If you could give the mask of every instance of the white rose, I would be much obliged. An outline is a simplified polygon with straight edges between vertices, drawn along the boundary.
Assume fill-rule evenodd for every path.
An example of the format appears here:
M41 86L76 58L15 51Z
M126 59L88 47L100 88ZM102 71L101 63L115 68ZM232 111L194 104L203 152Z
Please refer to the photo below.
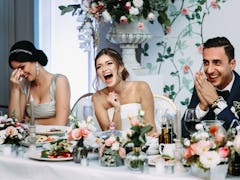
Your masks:
M142 7L143 5L143 0L133 0L133 5L138 8Z
M148 16L148 20L150 21L154 21L155 19L155 15L153 13L149 13Z
M186 146L190 146L190 140L186 138L184 140L184 145Z
M105 10L102 14L102 16L105 22L111 22L112 20L112 18L108 11Z
M111 149L116 151L119 150L120 146L120 143L116 141L116 142L113 143Z
M129 14L132 15L139 15L139 12L138 8L132 7L131 7L129 11Z

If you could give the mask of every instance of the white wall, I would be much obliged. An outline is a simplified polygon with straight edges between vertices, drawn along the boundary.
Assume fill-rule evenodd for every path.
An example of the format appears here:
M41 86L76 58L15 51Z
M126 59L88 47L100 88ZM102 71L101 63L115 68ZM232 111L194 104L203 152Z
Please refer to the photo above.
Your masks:
M67 76L70 82L71 90L71 106L74 104L75 100L83 94L88 92L88 58L87 53L83 52L79 47L78 42L78 35L76 17L72 17L71 13L61 16L60 12L61 12L58 8L59 5L64 5L72 3L75 3L75 1L69 0L41 0L39 6L40 10L39 11L39 47L45 51L49 58L49 62L47 68L50 72L55 73L59 73L63 74Z
M88 67L87 69L88 59L87 54L82 51L78 46L78 37L76 17L72 17L70 13L63 16L60 15L59 5L66 5L78 2L77 1L71 0L41 0L40 2L40 45L47 53L50 61L47 68L52 72L65 74L69 78L72 92L71 105L75 101L77 97L88 91L88 83L92 84L88 80ZM221 10L211 10L211 13L206 16L204 23L203 36L204 40L217 36L225 36L231 40L236 49L237 66L236 70L240 73L240 59L239 55L240 51L240 25L238 21L240 18L240 13L239 9L240 5L240 0L229 0L225 3L221 3ZM155 42L163 38L170 43L176 39L177 33L183 26L183 24L187 22L178 17L172 28L172 32L168 36L164 36L157 24L150 27L154 37L147 42L153 47L149 51L151 56L147 57L143 57L143 66L145 61L154 63L156 59L154 56L156 56L159 49L156 47ZM151 78L152 74L148 77L148 79L154 92L162 94L162 88L164 83L162 80L167 82L175 81L167 77L167 75L171 69L168 69L169 65L165 64L164 69L156 78ZM183 54L179 54L178 58L185 55L194 61L193 74L199 69L201 62L201 54L199 54L194 46L189 46L195 38L193 37L187 40L189 48ZM179 106L180 104L181 98L189 97L192 95L184 89L174 102ZM161 79L157 83L156 79ZM179 65L178 62L175 63Z

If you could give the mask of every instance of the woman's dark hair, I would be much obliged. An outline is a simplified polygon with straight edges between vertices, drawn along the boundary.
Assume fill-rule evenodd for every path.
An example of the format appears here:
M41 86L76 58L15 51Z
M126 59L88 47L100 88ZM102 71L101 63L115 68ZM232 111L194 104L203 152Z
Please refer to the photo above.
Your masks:
M122 80L126 80L129 76L129 72L128 72L124 66L123 59L122 61L122 57L116 50L109 48L105 48L103 49L99 52L95 58L95 70L96 68L96 62L102 55L106 55L112 58L116 63L118 67L121 66L123 66L124 68L122 72L121 71L121 76Z
M230 42L226 37L214 37L216 38L209 39L205 42L203 46L204 48L204 49L216 47L224 47L225 52L229 60L229 63L233 58L234 60L234 48L232 44Z
M39 64L43 66L47 65L48 60L46 54L41 50L36 49L34 45L29 41L25 41L19 41L14 44L11 48L9 54L9 65L12 69L13 68L11 64L12 61L23 62L39 62Z

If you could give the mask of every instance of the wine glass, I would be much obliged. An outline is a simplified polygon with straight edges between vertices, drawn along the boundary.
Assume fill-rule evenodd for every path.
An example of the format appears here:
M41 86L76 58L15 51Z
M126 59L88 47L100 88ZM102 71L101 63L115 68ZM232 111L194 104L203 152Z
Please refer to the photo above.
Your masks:
M92 118L93 114L93 107L90 105L84 105L83 108L83 116L86 121L88 117L91 116Z
M184 116L184 123L187 131L191 134L192 134L197 131L196 128L196 124L200 123L200 119L198 118L197 118L196 114L196 110L192 108L187 108L189 109L186 109Z

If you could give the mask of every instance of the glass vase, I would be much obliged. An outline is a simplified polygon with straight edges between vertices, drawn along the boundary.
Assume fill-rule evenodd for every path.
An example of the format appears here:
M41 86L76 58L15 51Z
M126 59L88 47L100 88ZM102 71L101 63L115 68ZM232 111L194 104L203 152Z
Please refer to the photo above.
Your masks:
M141 147L133 147L133 150L129 153L127 155L125 159L125 163L128 168L133 171L142 172L144 172L144 170L148 163L148 159L146 153L145 153L141 151Z
M84 165L88 165L88 150L86 146L84 146L83 139L80 139L74 147L73 150L73 159L75 163L79 163Z
M123 160L120 156L116 155L105 155L101 157L100 158L100 165L106 167L115 167L123 165Z

